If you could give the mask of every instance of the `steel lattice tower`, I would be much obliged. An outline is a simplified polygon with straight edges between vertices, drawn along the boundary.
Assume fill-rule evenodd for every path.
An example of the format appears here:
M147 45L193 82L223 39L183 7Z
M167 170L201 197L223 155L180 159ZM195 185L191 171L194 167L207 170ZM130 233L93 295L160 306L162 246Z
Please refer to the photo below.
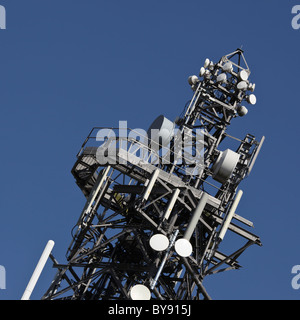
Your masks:
M243 191L237 190L241 181L249 175L265 138L258 141L249 133L243 140L227 135L227 129L233 119L245 115L248 111L241 103L255 104L254 85L249 81L250 71L242 50L238 49L233 53L223 56L217 64L206 59L199 76L188 77L194 95L174 123L160 115L150 128L155 134L142 139L140 132L136 134L126 128L93 128L83 144L72 171L78 185L86 198L86 203L73 230L73 238L66 255L67 263L61 264L51 255L53 267L57 269L56 276L42 299L122 300L139 299L168 300L190 300L211 299L202 283L205 276L227 270L240 268L237 258L252 244L261 245L260 238L247 230L254 224L235 212ZM228 254L223 253L219 250L227 230L233 233L243 240L241 246ZM238 144L236 150L222 147L229 139Z

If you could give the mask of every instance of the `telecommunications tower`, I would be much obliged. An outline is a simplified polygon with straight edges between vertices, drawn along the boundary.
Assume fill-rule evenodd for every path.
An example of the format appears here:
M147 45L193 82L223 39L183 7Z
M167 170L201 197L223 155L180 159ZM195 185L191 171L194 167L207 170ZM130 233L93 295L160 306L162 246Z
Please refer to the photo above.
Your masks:
M242 139L231 136L226 132L232 120L246 115L248 111L244 104L254 105L257 101L254 94L255 84L250 82L250 69L240 48L214 63L207 58L198 76L190 76L188 81L193 91L193 97L186 105L181 115L173 122L161 115L152 123L147 133L140 130L129 130L122 121L119 128L93 128L80 149L72 173L87 201L72 232L72 240L66 254L66 263L60 264L51 253L53 265L57 272L49 288L41 299L120 300L195 300L211 299L203 284L205 276L232 269L240 269L238 258L252 244L261 245L260 238L248 230L254 224L236 212L243 191L238 188L241 181L250 174L263 143L264 137L259 141L249 133ZM227 253L220 251L227 237L230 247L238 246ZM231 234L235 240L230 242Z

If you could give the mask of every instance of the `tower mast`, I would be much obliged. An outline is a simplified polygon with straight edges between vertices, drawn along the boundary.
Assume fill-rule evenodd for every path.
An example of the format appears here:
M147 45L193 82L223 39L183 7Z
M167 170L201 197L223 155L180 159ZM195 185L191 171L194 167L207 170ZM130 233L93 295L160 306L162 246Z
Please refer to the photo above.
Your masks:
M226 132L233 119L246 115L248 111L244 103L255 105L256 99L253 93L256 85L249 81L250 71L242 50L238 49L222 57L217 64L207 59L197 76L192 76L188 79L194 95L179 117L173 122L160 115L149 128L148 134L126 128L93 128L80 149L72 172L77 184L86 198L86 203L73 230L73 238L66 254L67 263L61 264L51 255L53 267L57 269L56 276L42 299L123 300L188 300L211 299L203 284L205 276L232 269L239 269L238 257L252 244L261 245L260 238L247 230L253 223L235 212L243 192L237 189L241 181L249 175L263 143L264 137L259 141L251 134L242 139L232 137ZM221 244L229 230L245 241L241 246L228 253L220 252ZM235 150L222 147L228 139L238 144Z

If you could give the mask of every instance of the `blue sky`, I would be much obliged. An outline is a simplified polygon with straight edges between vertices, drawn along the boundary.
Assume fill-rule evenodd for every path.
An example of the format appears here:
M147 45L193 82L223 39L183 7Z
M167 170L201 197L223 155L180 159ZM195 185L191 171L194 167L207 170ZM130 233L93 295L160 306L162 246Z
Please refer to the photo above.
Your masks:
M243 269L219 274L205 279L204 284L213 299L300 299L300 291L292 288L292 267L300 263L299 239L300 215L298 204L299 154L300 31L291 27L293 1L244 1L230 0L226 1L116 0L50 0L0 0L0 4L5 6L7 14L7 30L0 30L0 135L1 147L0 224L0 264L6 268L6 290L0 290L0 299L20 299L47 240L52 239L56 242L53 253L59 262L64 263L66 250L71 240L71 229L76 222L84 205L84 198L70 173L77 151L93 126L118 126L118 120L127 120L129 127L147 129L153 120L162 113L173 121L193 94L187 82L188 75L197 74L206 57L215 61L242 45L251 71L251 80L256 83L257 104L249 109L247 116L235 120L227 133L243 138L249 132L257 137L266 136L265 143L250 177L241 184L244 194L237 212L255 223L254 233L260 235L263 247L252 246L238 259ZM31 299L40 299L56 273L48 262Z

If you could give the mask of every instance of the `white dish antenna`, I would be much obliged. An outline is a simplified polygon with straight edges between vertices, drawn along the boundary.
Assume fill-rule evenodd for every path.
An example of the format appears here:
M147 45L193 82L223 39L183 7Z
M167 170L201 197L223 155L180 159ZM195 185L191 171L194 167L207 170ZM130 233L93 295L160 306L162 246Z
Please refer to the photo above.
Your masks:
M222 73L218 75L216 81L217 79L217 82L221 83L225 83L227 79L227 77L225 73Z
M246 91L248 87L248 85L246 81L240 81L237 85L237 89L240 90Z
M248 72L245 70L241 70L238 74L239 79L242 81L247 81L249 76Z
M149 289L144 285L140 284L136 284L138 285L135 285L131 288L129 293L132 300L150 300L151 298L151 293Z
M178 239L175 243L175 250L179 256L183 257L187 257L191 255L193 250L192 246L189 240L182 238L183 239Z
M207 58L204 63L204 68L207 68L210 64L210 60Z
M230 74L233 70L233 66L231 62L226 62L222 67L222 68L224 72L229 72Z
M162 251L166 250L169 246L169 240L165 235L161 234L155 234L150 238L150 242L149 243L152 249L156 251Z
M257 101L256 96L254 94L250 94L247 98L247 102L251 104L251 105L255 105Z
M199 76L202 77L205 73L205 68L203 67L200 68Z
M188 81L188 82L190 85L194 85L198 83L199 81L198 77L195 75L191 75L193 76L189 76Z

